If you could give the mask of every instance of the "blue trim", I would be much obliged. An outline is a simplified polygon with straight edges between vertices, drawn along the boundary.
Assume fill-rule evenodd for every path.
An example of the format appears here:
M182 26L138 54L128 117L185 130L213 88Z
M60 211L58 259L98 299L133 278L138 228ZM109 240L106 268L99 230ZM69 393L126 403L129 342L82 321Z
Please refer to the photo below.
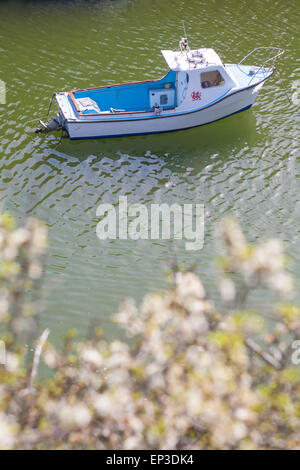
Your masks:
M231 88L225 92L225 93L214 100L198 108L189 110L176 112L160 115L155 114L151 116L137 116L129 117L127 116L123 118L112 118L113 114L107 115L107 119L92 118L90 119L78 119L77 123L105 122L103 123L110 122L128 121L137 120L144 120L161 118L177 116L181 115L190 114L193 112L196 112L209 107L216 103L216 102L220 101L225 97L231 92L232 88ZM73 111L78 115L74 107L73 105ZM69 98L69 101L73 104Z
M249 86L237 89L231 93L229 93L232 89L228 90L223 96L219 97L214 101L208 104L207 104L200 108L189 110L181 112L176 112L168 114L158 115L143 117L138 117L136 116L131 118L119 119L119 121L124 120L139 120L141 119L146 120L156 118L156 119L160 118L161 119L169 117L175 117L186 114L191 114L199 111L200 110L209 108L231 96L244 91L249 90L266 81L270 77L268 77L258 82L253 84ZM77 121L69 121L71 122L81 123L100 122L98 123L114 122L118 119L108 119L104 119L100 120L99 119L91 120L82 120L78 119Z
M203 106L203 107L191 110L180 112L176 112L168 114L148 116L147 117L143 116L139 117L138 116L130 117L126 116L125 118L117 119L110 119L112 118L98 120L100 118L86 120L77 118L77 121L72 120L68 122L73 123L87 124L96 122L97 123L102 123L124 121L144 120L153 119L161 119L169 117L175 117L186 114L191 114L197 112L202 109L208 108L212 106L216 103L220 102L227 98L236 94L252 88L267 80L274 72L274 69L266 78L249 86L237 89L231 93L232 88L223 95L212 102ZM75 115L78 115L69 96L68 95L68 99L74 111ZM121 136L140 135L144 135L149 133L141 134L125 134ZM64 114L58 103L59 110ZM172 132L170 131L162 131L165 132ZM100 136L95 138L102 138ZM119 135L115 135L116 138ZM106 137L111 137L109 136L103 136ZM192 127L197 127L196 125ZM164 78L166 78L167 74ZM126 86L126 84L123 85Z
M125 137L134 136L144 135L157 134L172 132L176 132L178 131L185 130L213 123L241 112L251 108L252 104L247 106L235 112L218 119L206 123L193 126L190 127L171 130L162 131L148 132L141 133L127 134L121 134L100 136L86 137L81 137L71 138L70 136L70 140L81 140L107 138Z

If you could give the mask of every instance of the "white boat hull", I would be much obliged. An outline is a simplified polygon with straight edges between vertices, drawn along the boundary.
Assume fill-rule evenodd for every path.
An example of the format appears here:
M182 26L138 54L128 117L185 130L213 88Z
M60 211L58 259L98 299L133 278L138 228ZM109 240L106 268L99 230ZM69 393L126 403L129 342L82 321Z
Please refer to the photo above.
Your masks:
M79 139L88 139L123 136L140 135L176 131L204 125L227 117L251 107L254 102L258 92L263 83L229 94L219 101L199 109L182 113L174 111L167 110L158 115L151 113L147 113L141 117L141 115L132 113L129 117L111 118L111 116L103 116L99 119L73 120L67 120L64 126L72 140Z

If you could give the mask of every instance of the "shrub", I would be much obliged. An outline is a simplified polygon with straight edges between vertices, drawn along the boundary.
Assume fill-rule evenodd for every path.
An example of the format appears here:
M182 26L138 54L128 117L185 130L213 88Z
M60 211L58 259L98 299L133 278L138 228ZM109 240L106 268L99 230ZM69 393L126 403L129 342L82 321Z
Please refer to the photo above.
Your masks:
M45 226L31 219L22 229L14 229L11 218L3 214L0 223L1 289L0 305L4 339L7 346L6 365L0 367L0 448L15 449L256 449L300 448L300 369L290 363L291 343L300 330L300 309L290 304L270 308L270 312L248 313L245 306L246 295L254 288L265 286L289 295L292 287L291 281L284 269L285 262L281 243L274 240L249 247L237 223L229 219L221 222L220 231L225 250L221 263L225 274L220 283L221 302L218 309L208 297L199 277L194 272L173 272L170 288L163 294L153 293L145 297L139 309L132 300L125 301L115 319L124 328L130 341L113 340L107 343L98 327L93 338L77 342L72 331L66 335L63 349L58 352L48 340L48 329L37 341L32 362L26 366L22 336L36 331L35 302L29 295L42 273L46 237ZM51 378L43 381L38 379L38 366L41 358L52 370Z

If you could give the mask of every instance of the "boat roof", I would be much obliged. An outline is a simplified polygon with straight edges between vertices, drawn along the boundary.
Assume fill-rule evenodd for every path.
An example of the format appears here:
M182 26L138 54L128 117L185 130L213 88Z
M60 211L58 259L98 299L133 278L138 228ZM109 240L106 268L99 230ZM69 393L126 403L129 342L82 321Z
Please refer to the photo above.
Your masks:
M218 55L213 49L209 48L201 48L195 50L183 51L163 50L161 51L170 69L174 71L185 71L193 69L202 69L212 65L222 65L222 61Z

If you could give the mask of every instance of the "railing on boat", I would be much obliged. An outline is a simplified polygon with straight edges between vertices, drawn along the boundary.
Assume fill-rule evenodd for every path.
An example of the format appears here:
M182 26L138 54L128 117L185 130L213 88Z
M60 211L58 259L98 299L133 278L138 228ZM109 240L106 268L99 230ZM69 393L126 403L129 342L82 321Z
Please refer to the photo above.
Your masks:
M277 47L271 46L261 46L254 49L249 53L245 56L243 58L239 63L238 66L242 64L245 60L258 50L270 50L270 51L267 57L262 64L261 64L259 68L258 66L256 71L252 76L248 84L249 85L255 77L264 67L266 63L271 62L271 66L270 68L274 70L275 66L275 62L285 51L282 49ZM277 51L275 55L273 55L273 51Z

